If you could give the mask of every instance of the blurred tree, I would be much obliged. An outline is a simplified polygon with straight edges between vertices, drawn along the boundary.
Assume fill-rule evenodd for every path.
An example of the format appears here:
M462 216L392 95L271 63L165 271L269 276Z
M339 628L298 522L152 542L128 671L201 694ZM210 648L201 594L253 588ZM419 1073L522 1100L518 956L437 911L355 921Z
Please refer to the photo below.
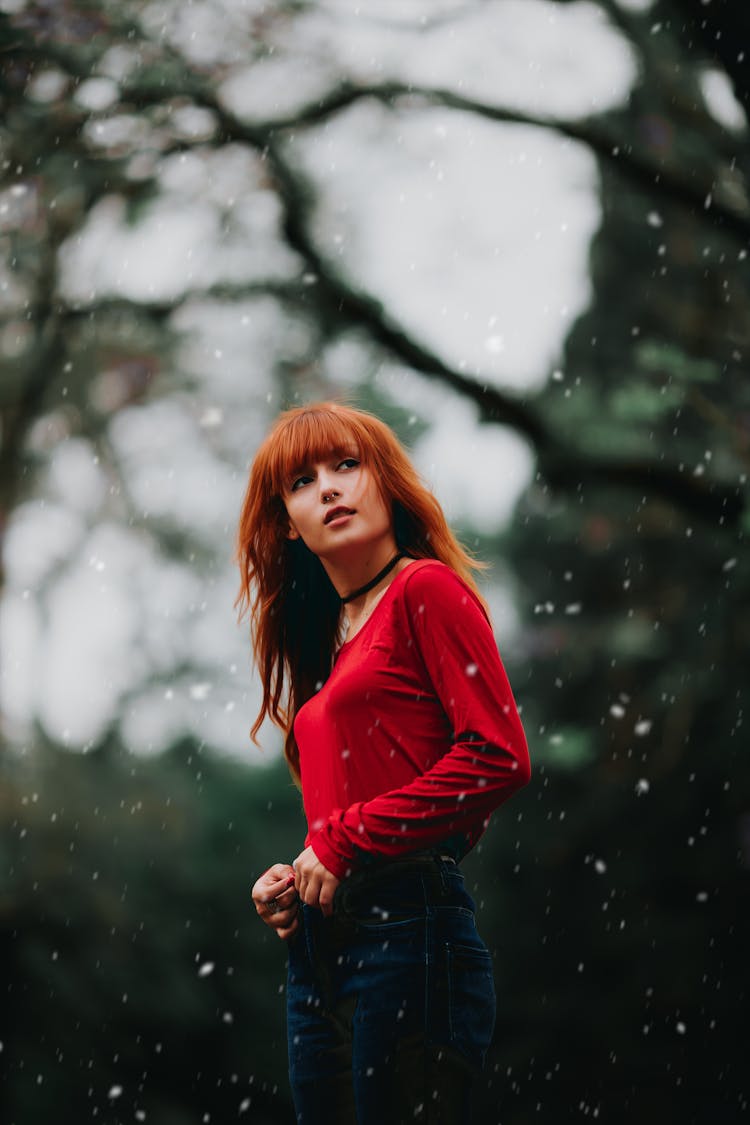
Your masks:
M563 1119L739 1121L748 1110L742 1041L736 1005L748 988L743 956L748 940L750 861L747 831L750 789L741 728L747 697L748 590L745 504L748 457L747 131L724 136L706 117L699 79L707 58L666 3L642 17L620 17L641 52L641 79L626 113L607 125L622 138L616 158L601 161L604 219L592 249L593 302L568 337L564 362L536 402L561 438L585 454L576 469L546 458L503 543L526 592L524 666L514 671L537 764L537 788L518 797L518 826L503 818L473 864L502 953L499 975L505 999L497 1035L499 1049L482 1106L483 1119ZM717 192L742 203L734 219L713 209ZM746 10L714 7L711 20L726 15L726 44L733 20L747 20ZM663 167L667 180L630 175L631 144L636 169ZM487 870L490 866L518 889L499 896ZM603 470L602 454L609 460L619 450L620 471ZM702 204L689 198L700 178L707 190ZM647 463L661 466L657 485Z
M428 424L383 389L385 365L475 405L478 421L513 428L534 449L536 474L507 530L477 541L483 555L505 561L523 626L505 657L523 709L536 766L535 783L506 809L468 865L497 962L500 1018L479 1120L516 1122L570 1119L738 1121L748 1108L741 1035L734 1016L745 995L750 798L741 742L749 632L747 563L748 347L750 333L746 3L598 4L638 62L630 99L586 114L533 110L396 72L364 79L307 35L326 5L205 0L202 4L8 0L0 5L0 223L1 519L11 533L38 519L46 564L13 586L33 589L47 614L68 555L89 555L97 529L128 531L110 547L133 573L144 633L132 673L81 756L68 755L45 715L29 729L8 724L0 787L5 826L0 931L7 987L2 1019L3 1121L200 1121L288 1121L279 956L243 897L260 865L287 854L300 834L299 802L278 768L259 774L217 759L187 720L213 683L231 679L224 648L214 656L199 620L231 602L225 549L248 455L277 405L349 387L410 439ZM592 299L570 329L562 361L522 394L448 357L362 279L326 222L321 189L294 144L373 104L400 125L431 106L494 127L537 128L585 148L597 161L603 218L591 248ZM177 692L183 712L169 752L149 760L127 755L132 710L148 691ZM409 41L469 20L485 6L446 4L379 11L370 26ZM160 257L182 245L177 211L193 226L177 282L160 269ZM67 448L96 474L89 504L61 456ZM131 237L145 231L154 253L146 276L130 260ZM62 495L81 518L50 524ZM210 511L185 506L208 480ZM185 610L172 610L167 590L185 583ZM170 613L180 643L163 643ZM274 58L288 51L276 92ZM180 462L169 443L190 448Z
M260 777L238 764L230 764L189 745L177 745L167 754L145 762L110 748L82 758L40 744L33 763L5 765L3 817L10 831L3 858L6 880L0 916L0 935L6 979L2 1015L4 1121L231 1120L241 1115L254 1122L286 1121L286 1045L280 1010L285 968L277 940L255 918L249 893L267 851L285 855L299 815L297 795L279 762Z

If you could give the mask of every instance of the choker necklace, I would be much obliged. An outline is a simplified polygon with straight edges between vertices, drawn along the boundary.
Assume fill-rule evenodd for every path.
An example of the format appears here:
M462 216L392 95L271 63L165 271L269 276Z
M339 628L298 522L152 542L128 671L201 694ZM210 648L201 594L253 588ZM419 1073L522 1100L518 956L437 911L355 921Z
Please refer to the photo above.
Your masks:
M411 557L404 551L399 551L372 580L341 599L342 604L346 604L371 590L385 577L392 571L400 559L407 557Z

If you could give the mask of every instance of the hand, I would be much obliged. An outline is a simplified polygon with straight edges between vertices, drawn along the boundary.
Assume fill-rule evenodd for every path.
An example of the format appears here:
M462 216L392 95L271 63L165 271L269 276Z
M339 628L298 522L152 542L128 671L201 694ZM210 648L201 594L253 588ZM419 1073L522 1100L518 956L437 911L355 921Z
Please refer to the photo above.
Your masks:
M319 908L325 916L331 916L333 909L333 897L340 880L327 869L319 860L311 847L307 847L296 859L293 863L295 874L295 883L300 899L308 905Z
M258 914L265 923L275 930L280 939L287 940L292 937L299 927L299 903L294 885L295 875L294 869L288 864L277 863L268 869L255 883L252 890L252 897Z

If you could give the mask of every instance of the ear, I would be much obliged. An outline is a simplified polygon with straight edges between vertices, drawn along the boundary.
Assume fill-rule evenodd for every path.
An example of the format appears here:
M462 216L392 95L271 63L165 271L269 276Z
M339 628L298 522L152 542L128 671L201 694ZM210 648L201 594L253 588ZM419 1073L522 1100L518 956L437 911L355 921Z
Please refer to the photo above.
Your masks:
M286 538L291 541L300 539L299 533L290 520L290 522L286 534Z

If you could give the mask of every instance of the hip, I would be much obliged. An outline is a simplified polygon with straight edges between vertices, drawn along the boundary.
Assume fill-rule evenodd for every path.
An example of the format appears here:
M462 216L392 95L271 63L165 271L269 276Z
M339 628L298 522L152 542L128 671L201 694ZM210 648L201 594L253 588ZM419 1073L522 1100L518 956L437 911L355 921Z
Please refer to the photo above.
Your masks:
M373 865L344 881L338 889L332 917L324 918L318 909L302 906L302 925L289 944L288 999L291 1025L298 1027L313 1004L322 1013L353 1012L354 1027L379 1025L420 1037L430 1046L454 1049L469 1062L480 1065L489 1044L494 1021L495 997L491 956L477 930L473 900L464 887L463 877L454 861L422 856Z
M463 875L453 859L430 853L419 853L397 859L369 863L340 884L335 894L332 916L324 917L318 909L301 905L301 927L290 943L290 956L297 954L307 960L311 969L325 968L327 977L331 970L329 959L339 969L364 961L378 960L382 964L407 960L437 963L446 944L457 944L490 958L477 930L474 900L466 889Z

